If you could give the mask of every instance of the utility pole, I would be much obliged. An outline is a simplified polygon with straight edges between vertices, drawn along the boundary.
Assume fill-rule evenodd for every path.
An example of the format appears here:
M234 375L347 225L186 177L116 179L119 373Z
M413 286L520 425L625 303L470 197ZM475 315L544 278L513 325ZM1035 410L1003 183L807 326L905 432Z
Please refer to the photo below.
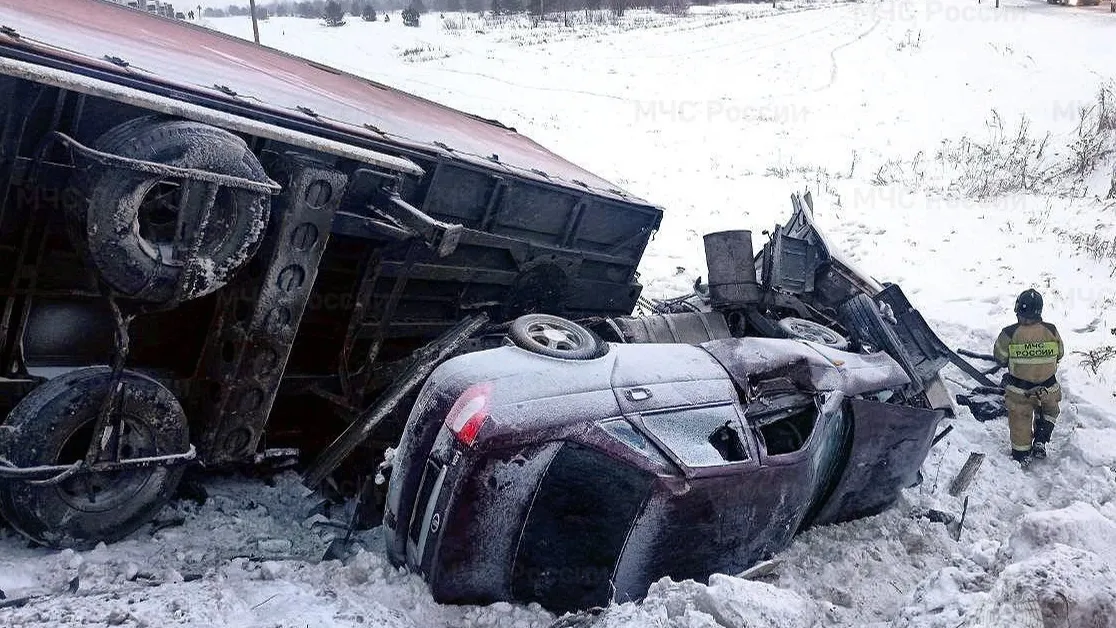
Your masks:
M254 37L255 43L260 44L258 25L257 21L256 6L255 0L249 0L251 17Z

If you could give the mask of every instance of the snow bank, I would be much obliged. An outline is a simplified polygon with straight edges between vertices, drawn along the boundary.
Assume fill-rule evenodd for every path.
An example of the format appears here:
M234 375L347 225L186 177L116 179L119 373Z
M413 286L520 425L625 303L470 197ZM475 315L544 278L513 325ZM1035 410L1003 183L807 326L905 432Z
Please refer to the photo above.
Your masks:
M207 484L208 498L203 505L181 500L149 527L123 542L85 552L57 551L26 547L11 533L0 529L0 586L9 602L20 602L7 609L0 600L0 627L115 626L150 627L170 624L183 626L247 628L362 627L413 628L471 626L490 628L525 628L550 624L554 617L535 605L496 604L484 607L442 606L434 602L421 578L392 568L382 551L382 538L374 531L356 535L357 553L347 560L320 561L336 530L311 525L306 516L312 505L294 473L286 473L270 486L243 478L215 479Z
M644 602L640 604L626 604L608 609L594 624L603 628L642 628L648 626L687 626L693 628L715 627L730 628L811 628L825 614L821 604L790 591L767 584L721 575L712 575L707 586L692 581L676 582L665 579L653 584Z
M1010 538L1009 547L1015 560L1024 560L1036 557L1058 545L1062 545L1097 554L1100 559L1116 567L1116 521L1102 513L1091 505L1083 502L1076 502L1063 509L1030 513L1024 516L1017 530ZM1109 505L1106 510L1116 515L1116 505Z
M1116 550L1111 542L1116 536L1115 508L1111 504L1098 509L1083 502L1076 502L1063 509L1027 513L1019 522L1004 545L986 540L967 549L969 555L948 568L940 570L921 584L912 597L912 602L899 613L897 626L953 627L960 626L1043 628L1050 626L1085 626L1102 628L1116 625Z
M1072 446L1078 450L1079 454L1088 464L1096 466L1116 467L1116 429L1095 429L1091 430L1082 430L1074 434Z

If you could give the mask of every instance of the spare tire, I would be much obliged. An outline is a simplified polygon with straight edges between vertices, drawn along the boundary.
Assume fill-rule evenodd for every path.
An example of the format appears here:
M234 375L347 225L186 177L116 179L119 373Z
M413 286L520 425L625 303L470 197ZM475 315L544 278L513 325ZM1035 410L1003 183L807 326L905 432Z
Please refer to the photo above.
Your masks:
M81 162L76 185L86 202L70 209L69 226L74 244L94 266L105 283L126 296L150 302L167 302L176 296L194 299L219 289L252 256L262 240L270 212L270 196L264 192L219 186L206 231L198 249L199 271L184 277L193 226L201 219L202 202L183 203L183 180L132 170ZM93 149L115 156L235 177L263 184L271 182L262 165L242 139L226 131L203 124L160 116L147 116L126 122L101 135L94 143ZM181 293L176 292L180 281L185 283Z
M849 346L848 340L841 334L825 326L807 319L792 317L786 317L778 320L778 325L789 337L813 342L839 350L846 350Z
M544 314L529 314L517 318L511 323L508 336L514 345L524 349L544 356L574 360L585 360L598 358L606 354L609 346L590 330L578 324L561 317Z
M17 481L0 482L0 514L20 533L40 544L61 548L88 549L100 542L115 542L134 532L159 512L173 495L184 472L183 466L155 466L75 476L54 485L38 485ZM19 467L67 464L80 460L87 452L104 399L113 389L112 370L106 367L88 367L62 375L37 387L16 405L0 428L0 456ZM117 410L122 430L111 429L106 432L102 459L109 459L118 449L123 458L129 459L186 453L190 446L188 428L185 412L171 391L151 378L125 370L122 379Z

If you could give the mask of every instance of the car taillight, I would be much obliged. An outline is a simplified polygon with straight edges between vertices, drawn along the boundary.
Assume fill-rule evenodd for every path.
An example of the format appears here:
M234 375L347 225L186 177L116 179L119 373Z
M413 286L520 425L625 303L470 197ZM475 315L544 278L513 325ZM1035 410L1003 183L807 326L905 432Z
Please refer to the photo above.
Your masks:
M491 386L487 383L473 385L465 391L456 401L445 418L445 424L456 436L461 443L471 447L479 431L487 419L490 406Z

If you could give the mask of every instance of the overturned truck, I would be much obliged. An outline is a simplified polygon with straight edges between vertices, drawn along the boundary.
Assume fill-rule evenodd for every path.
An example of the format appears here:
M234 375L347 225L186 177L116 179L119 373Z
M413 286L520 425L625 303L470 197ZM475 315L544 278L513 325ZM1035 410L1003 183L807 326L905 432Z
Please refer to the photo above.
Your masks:
M99 0L0 0L0 405L0 516L39 544L83 547L124 537L146 522L173 495L187 465L223 466L309 453L308 485L342 473L358 446L374 451L396 442L414 389L441 359L501 342L502 324L526 313L547 313L575 319L630 315L641 294L636 268L663 212L532 142L514 130L318 64L201 28Z

